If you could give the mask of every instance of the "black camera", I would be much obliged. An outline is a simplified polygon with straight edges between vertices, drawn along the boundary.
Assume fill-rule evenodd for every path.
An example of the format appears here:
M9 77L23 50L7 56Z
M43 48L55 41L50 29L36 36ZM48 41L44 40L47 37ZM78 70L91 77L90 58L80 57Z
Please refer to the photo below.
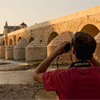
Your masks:
M71 44L69 43L68 42L64 48L64 49L67 53L71 48Z

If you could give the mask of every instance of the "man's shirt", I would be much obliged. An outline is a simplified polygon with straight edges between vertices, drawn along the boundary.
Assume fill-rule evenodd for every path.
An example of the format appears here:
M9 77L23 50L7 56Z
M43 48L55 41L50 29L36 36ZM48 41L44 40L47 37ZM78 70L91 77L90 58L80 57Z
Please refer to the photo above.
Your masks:
M100 99L100 68L94 67L89 67L85 69L73 67L73 68L66 70L58 70L58 69L53 71L44 73L42 78L43 80L44 88L48 91L56 91L57 94L60 100L73 99Z

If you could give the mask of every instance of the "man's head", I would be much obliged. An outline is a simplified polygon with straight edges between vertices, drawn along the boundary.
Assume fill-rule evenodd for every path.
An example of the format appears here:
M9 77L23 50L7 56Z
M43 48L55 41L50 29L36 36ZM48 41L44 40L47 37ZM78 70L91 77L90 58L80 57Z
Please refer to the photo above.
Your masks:
M72 40L72 45L74 49L74 53L77 58L83 60L87 60L91 59L96 47L96 42L92 36L87 33L81 32L77 32Z

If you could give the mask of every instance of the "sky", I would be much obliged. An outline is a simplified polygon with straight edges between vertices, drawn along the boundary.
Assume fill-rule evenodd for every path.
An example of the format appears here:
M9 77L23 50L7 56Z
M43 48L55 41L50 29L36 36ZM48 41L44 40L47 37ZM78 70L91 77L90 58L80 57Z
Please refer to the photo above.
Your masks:
M3 33L3 28L5 24L6 20L7 21L9 26L17 26L21 24L23 22L27 24L29 26L36 24L34 23L39 23L53 19L57 18L73 13L90 8L100 5L100 0L0 0L0 33Z

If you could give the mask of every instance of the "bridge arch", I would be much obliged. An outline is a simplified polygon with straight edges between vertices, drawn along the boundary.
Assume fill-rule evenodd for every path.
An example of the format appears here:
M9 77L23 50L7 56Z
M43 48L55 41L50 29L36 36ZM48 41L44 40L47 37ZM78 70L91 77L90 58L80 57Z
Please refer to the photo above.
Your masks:
M34 37L30 37L28 44L34 40Z
M9 41L9 45L13 45L13 42L11 38Z
M58 37L58 33L54 31L49 35L47 42L47 46L57 35Z
M22 40L22 37L20 35L18 38L18 43L21 38Z
M83 28L79 31L84 32L91 34L94 38L99 32L99 30L95 25L91 24L87 24L84 26L83 27Z

